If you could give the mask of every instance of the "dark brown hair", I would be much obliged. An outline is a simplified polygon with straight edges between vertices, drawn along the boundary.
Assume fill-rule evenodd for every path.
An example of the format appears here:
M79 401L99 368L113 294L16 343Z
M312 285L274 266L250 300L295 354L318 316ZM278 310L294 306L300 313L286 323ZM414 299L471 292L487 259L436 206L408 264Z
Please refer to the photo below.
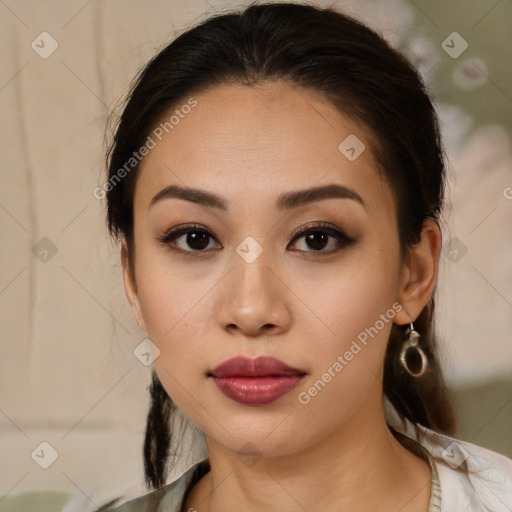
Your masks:
M402 259L406 258L409 248L419 241L422 226L426 217L438 220L443 204L445 172L443 151L435 109L418 74L407 60L376 33L359 21L334 10L296 4L271 3L250 6L242 11L215 16L182 34L155 56L137 77L131 90L108 154L109 178L107 192L107 224L112 236L126 240L134 279L133 201L137 172L137 164L119 180L119 171L143 145L148 136L165 114L192 95L220 84L235 83L249 86L269 80L283 80L294 86L320 92L344 113L369 128L372 138L372 150L395 198ZM438 360L433 322L434 302L433 297L414 323L421 336L421 345L429 360L429 369L421 378L410 377L398 363L398 355L404 336L404 328L393 324L384 364L384 392L401 417L444 433L452 433L455 427L454 415ZM144 449L145 471L147 484L155 489L164 485L171 437L169 418L174 405L154 373Z

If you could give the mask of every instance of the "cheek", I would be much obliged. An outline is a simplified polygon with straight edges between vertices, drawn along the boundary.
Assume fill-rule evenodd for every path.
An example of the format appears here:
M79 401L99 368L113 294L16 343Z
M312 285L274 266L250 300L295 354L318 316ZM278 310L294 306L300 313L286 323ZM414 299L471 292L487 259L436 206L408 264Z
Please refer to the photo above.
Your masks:
M310 297L315 310L329 328L323 327L313 350L305 344L303 357L309 357L312 363L311 373L297 392L298 413L305 432L310 432L312 441L320 428L326 434L349 420L366 403L371 403L375 409L379 406L381 393L382 371L386 347L396 310L399 305L394 302L394 281L391 277L392 273L382 271L390 266L374 266L379 259L368 256L364 263L359 264L360 273L340 275L337 281L332 275L328 293L317 293ZM317 417L324 418L322 425L318 425ZM310 434L304 434L304 443L309 439ZM308 336L315 340L312 328Z
M396 246L385 241L378 243L362 244L333 271L318 274L308 283L305 279L296 283L303 288L296 294L305 297L313 313L306 316L311 321L303 338L315 339L312 377L308 383L309 387L320 379L317 388L322 391L327 382L330 391L321 393L314 401L327 407L329 400L341 400L347 407L363 394L375 377L381 375L386 347L396 310L402 308L395 300L399 270L399 254ZM313 353L310 346L304 345L304 358ZM313 388L310 394L306 388L306 401L319 392Z
M174 273L170 273L167 268L160 271L158 267L152 265L152 272L146 275L140 274L140 285L138 291L141 308L147 328L148 335L159 347L161 351L166 351L173 347L178 348L182 344L187 346L189 350L193 348L191 332L197 332L195 338L199 339L197 319L206 313L200 300L205 299L204 287L200 283Z
M333 381L332 389L338 388L338 392L345 393L348 389L351 394L358 394L357 390L364 386L375 376L381 374L387 343L396 312L391 298L384 295L377 295L373 289L374 295L360 294L353 293L348 297L338 297L337 303L338 307L333 310L329 318L330 323L328 332L317 338L314 353L312 377L327 382ZM332 378L336 374L336 379Z
M208 369L207 362L209 352L212 348L212 297L208 291L215 283L215 276L210 275L207 283L204 278L200 279L182 265L178 268L170 264L166 258L153 254L153 258L148 255L139 259L138 280L138 294L142 312L146 326L148 338L159 348L160 352L154 364L162 384L172 398L180 406L181 402L180 398L189 390L195 394L196 388L194 383L200 381Z
M290 278L295 294L304 305L302 318L308 321L312 330L316 327L316 332L326 338L321 346L327 349L331 347L344 348L339 343L345 343L354 338L366 328L374 325L376 321L392 307L396 296L399 268L397 261L398 253L391 247L362 245L351 252L338 264L328 267L306 268L294 279ZM390 310L388 316L394 316Z
M156 343L162 343L162 350L168 345L168 340L173 339L176 331L189 325L196 311L202 311L203 306L202 302L208 295L208 291L214 283L215 275L211 272L207 272L206 265L201 272L196 263L173 259L166 249L155 247L151 240L141 235L136 258L137 291L140 304L149 335L154 337Z

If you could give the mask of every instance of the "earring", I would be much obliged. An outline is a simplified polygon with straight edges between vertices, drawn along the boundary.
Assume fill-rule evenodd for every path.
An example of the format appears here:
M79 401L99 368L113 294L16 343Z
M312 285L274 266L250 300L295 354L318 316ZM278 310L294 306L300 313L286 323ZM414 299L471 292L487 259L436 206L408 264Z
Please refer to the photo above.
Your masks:
M402 366L408 374L414 377L421 377L425 372L428 365L428 361L424 351L419 346L420 335L414 328L413 324L411 322L407 338L404 342L400 352L399 361Z

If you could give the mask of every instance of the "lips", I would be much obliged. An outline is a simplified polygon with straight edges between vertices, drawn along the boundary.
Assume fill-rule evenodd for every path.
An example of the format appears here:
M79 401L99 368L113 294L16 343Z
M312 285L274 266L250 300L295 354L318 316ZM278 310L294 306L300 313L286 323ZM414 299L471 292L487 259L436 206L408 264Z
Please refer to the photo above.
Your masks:
M253 359L243 356L239 356L227 360L208 373L220 391L229 398L239 403L250 406L263 406L275 401L296 387L307 373L302 370L291 367L279 360L271 357L260 357Z

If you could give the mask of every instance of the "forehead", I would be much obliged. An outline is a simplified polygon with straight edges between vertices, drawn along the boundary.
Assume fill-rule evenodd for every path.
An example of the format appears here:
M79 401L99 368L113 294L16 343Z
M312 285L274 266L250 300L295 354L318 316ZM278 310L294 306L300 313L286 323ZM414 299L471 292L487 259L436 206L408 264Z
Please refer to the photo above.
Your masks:
M377 198L383 194L386 200L391 201L390 191L380 174L370 144L370 134L366 128L342 113L320 93L283 82L269 82L254 86L228 84L219 86L193 96L195 107L181 108L190 102L188 96L161 117L159 136L151 135L157 144L143 160L140 166L136 190L136 204L149 204L151 198L163 188L173 183L184 186L205 188L224 196L233 195L243 200L240 196L266 198L272 195L278 196L281 192L335 182L356 189L363 195ZM166 123L174 113L173 124Z

